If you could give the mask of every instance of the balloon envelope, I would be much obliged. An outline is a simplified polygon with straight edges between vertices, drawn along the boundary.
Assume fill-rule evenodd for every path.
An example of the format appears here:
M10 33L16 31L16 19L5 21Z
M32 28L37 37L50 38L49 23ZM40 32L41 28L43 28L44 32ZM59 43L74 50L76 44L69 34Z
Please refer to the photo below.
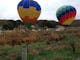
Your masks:
M72 6L64 6L60 7L56 13L57 19L58 19L60 24L65 25L69 25L73 22L76 15L76 9Z
M35 23L38 18L39 17L41 12L41 8L39 4L36 2L32 0L24 0L20 1L17 7L17 8L20 18L24 21L22 22L26 22Z

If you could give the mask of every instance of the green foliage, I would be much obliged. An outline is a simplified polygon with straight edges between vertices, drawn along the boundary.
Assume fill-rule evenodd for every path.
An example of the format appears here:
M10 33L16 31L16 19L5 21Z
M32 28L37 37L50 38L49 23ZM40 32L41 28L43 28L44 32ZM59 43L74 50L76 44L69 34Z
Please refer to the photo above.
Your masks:
M38 43L31 44L28 46L28 48L33 48L33 49L42 48L40 49L41 51L40 51L40 54L31 53L31 54L28 52L28 60L76 60L78 57L80 57L80 48L78 48L76 49L76 53L75 54L73 54L71 48L68 47L65 47L65 48L59 48L59 49L50 49L50 50L46 50L45 48L48 48L48 45L45 44L45 42L43 43L43 42L38 42ZM11 54L14 53L17 57L16 57L16 60L21 60L21 46L14 46L14 47L8 46L7 44L6 46L3 47L3 46L0 46L0 54L1 54L0 57L1 60L9 60L9 58L7 56ZM61 43L60 41L59 43ZM55 42L54 45L55 45ZM58 46L60 46L58 45ZM2 54L1 53L2 52ZM54 48L54 47L53 47ZM2 51L3 51L3 52ZM6 54L5 54L6 53ZM2 56L1 56L2 55Z
M3 60L10 60L11 53L12 55L13 53L16 57L14 58L17 60L21 60L21 55L20 57L21 51L21 47L19 46L12 47L7 45L5 46L0 46L0 59Z
M24 24L23 23L23 22L19 20L15 21L13 20L9 20L4 24L2 25L2 29L5 30L12 30L20 25Z
M27 27L30 28L32 24L33 23L27 22L22 23Z
M14 29L16 25L15 21L11 20L9 20L7 24L4 24L2 28L5 30L13 30Z
M16 59L17 60L21 60L22 59L21 56L17 56Z
M57 27L55 26L60 24L59 23L53 20L54 21L44 20L38 20L35 24L39 26L40 27L44 27L53 28Z
M50 50L45 50L41 52L42 53L38 55L34 54L29 54L28 57L29 55L28 60L68 60L66 59L71 60L75 59L74 60L77 58L76 55L78 54L73 55L70 49L71 48L62 48L64 49L60 49ZM79 55L80 55L79 53L78 57ZM73 57L74 57L74 58L73 59Z
M71 33L67 34L67 35L64 40L66 40L67 44L68 42L71 47L74 54L76 52L76 48L75 43L79 41L79 38L76 37L72 31Z
M16 22L15 27L18 27L19 25L23 25L23 22L21 20L17 20L16 19L15 24Z

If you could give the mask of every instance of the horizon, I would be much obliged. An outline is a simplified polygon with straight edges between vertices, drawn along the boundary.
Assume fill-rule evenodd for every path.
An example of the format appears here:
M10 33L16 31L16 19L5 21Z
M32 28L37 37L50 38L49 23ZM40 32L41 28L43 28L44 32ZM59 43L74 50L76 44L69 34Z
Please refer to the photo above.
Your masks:
M39 20L43 20L54 21L58 22L58 20L50 19L37 19L37 22ZM1 20L15 20L13 21L19 20L23 20L21 19L0 19ZM80 19L73 19L76 20L80 20Z

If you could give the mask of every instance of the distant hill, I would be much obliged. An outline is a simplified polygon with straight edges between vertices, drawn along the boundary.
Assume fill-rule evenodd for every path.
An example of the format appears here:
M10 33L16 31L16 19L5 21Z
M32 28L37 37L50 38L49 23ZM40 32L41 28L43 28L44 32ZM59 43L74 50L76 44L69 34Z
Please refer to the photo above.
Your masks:
M80 19L76 20L74 20L72 24L69 26L74 27L80 27Z
M55 21L51 20L53 21L45 20L38 20L35 24L35 25L43 27L46 26L56 27L54 26L59 25L59 23ZM8 24L12 24L10 23L14 24L12 23L18 23L19 25L20 20L15 20L17 21L12 20L8 20L4 19L5 20L0 20L0 26L1 26Z
M47 26L53 28L57 26L58 25L60 25L59 22L57 22L53 20L52 21L46 20L40 20L36 22L37 25L41 27ZM76 19L76 21L75 19L69 27L80 27L80 19Z
M4 25L9 23L8 20L0 20L0 26Z
M22 22L19 20L15 20L17 21L12 20L0 19L0 26L7 24L16 23L20 24Z
M41 27L43 27L54 28L58 25L60 25L59 22L57 22L53 20L38 20L35 24L36 26ZM3 19L5 20L0 20L0 26L3 26L8 25L6 26L12 28L10 26L14 27L13 28L18 26L22 24L23 24L23 22L19 20L13 21L15 20L9 20ZM76 20L74 20L72 24L71 23L70 27L80 27L80 19Z
M46 27L46 26L50 28L55 28L57 24L58 25L61 25L59 23L53 20L52 21L46 20L38 20L35 24L40 27Z
M3 19L5 20L0 20L0 27L2 27L2 29L7 30L12 30L22 24L23 24L22 21L18 20L14 21L15 20L9 20Z

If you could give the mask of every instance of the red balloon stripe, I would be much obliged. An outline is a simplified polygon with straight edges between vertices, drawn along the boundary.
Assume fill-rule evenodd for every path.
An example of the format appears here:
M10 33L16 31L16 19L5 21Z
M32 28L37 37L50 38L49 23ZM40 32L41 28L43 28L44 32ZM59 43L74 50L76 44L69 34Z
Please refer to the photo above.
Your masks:
M75 17L76 13L76 11L73 11L69 12L61 16L59 21L60 21L61 24L65 22L67 20L73 17Z
M76 11L72 11L74 12L73 14L74 18L76 14Z
M39 17L31 18L27 16L23 17L25 18L22 18L24 22L28 21L27 22L35 23L37 18ZM26 21L26 19L27 19L27 20Z

